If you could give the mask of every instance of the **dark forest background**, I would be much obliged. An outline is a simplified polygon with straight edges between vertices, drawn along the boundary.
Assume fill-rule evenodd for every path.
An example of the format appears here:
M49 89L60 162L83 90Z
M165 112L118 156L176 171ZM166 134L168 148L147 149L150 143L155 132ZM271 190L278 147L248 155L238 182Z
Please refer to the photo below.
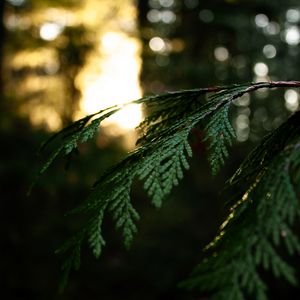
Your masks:
M207 299L207 295L199 295L197 291L189 292L177 288L177 283L186 278L193 268L203 257L202 249L214 236L226 213L225 204L227 195L221 194L222 185L249 151L266 133L275 128L299 107L299 95L297 89L264 91L237 101L231 117L237 133L238 141L224 170L216 178L211 178L207 162L205 145L201 141L201 132L195 131L190 139L194 153L191 170L159 211L152 207L138 181L133 191L133 200L141 215L138 234L130 251L126 251L122 245L120 233L115 231L109 219L105 223L105 233L107 245L100 259L96 260L87 248L83 249L82 265L79 271L72 274L69 285L63 294L58 294L57 289L60 276L60 258L54 254L55 249L80 226L82 219L65 217L66 212L80 203L88 194L91 184L108 167L127 155L118 138L111 137L103 129L97 142L82 146L79 156L74 157L66 172L64 160L58 161L40 181L29 198L26 194L42 160L34 154L41 142L53 134L46 126L33 124L29 116L32 109L41 103L51 106L63 127L74 120L82 92L75 83L76 76L85 65L89 54L96 46L92 30L79 21L60 30L58 38L50 41L40 38L38 23L31 20L33 14L46 9L59 8L65 11L79 9L87 1L75 0L1 0L0 5L1 26L0 31L0 119L1 141L0 185L1 239L1 293L7 299L67 299ZM117 18L117 10L126 2L135 7L137 12L137 27L132 34L142 42L142 68L140 79L144 94L153 94L182 89L266 80L300 80L300 6L298 0L256 1L244 0L211 1L189 0L157 0L115 2L109 14L109 19ZM53 68L28 60L28 66L18 68L13 64L14 58L24 49L30 52L42 47L51 48L57 58L58 66ZM265 274L270 286L270 299L287 299L288 294L300 292L299 288L292 287L280 280ZM49 94L48 88L22 90L22 86L31 75L51 83L54 79L56 94ZM103 12L99 4L107 5L108 1L100 0L95 8L100 17ZM300 267L299 258L294 258L293 264Z

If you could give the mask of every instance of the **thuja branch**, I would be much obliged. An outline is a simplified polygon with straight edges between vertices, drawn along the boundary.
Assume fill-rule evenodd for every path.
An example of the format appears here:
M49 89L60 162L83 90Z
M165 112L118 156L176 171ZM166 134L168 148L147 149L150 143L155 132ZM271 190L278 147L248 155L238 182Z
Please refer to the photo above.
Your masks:
M202 88L172 92L159 95L147 96L137 100L107 108L77 121L51 138L49 143L44 144L43 149L52 145L54 150L41 169L39 175L43 174L58 156L68 155L76 150L79 144L87 142L97 134L102 121L126 106L132 104L142 104L146 107L148 114L138 127L140 136L137 142L137 148L124 159L106 172L96 183L87 199L79 206L72 213L88 214L90 220L61 248L68 257L67 262L64 266L65 279L71 270L79 268L81 243L87 241L96 257L100 255L105 242L102 232L102 224L107 214L111 215L117 228L122 231L125 245L129 247L137 230L136 223L139 218L139 214L131 203L131 189L133 181L137 179L143 182L152 204L157 207L161 206L164 200L175 186L180 182L189 166L189 159L192 155L192 150L189 144L189 134L196 125L204 132L208 147L208 157L213 173L217 173L224 164L229 154L228 148L235 140L235 133L228 117L228 112L233 101L247 93L251 93L262 88L300 88L300 81L272 81ZM296 132L295 137L299 136L299 126L294 122L295 118L291 118L271 137L275 144L286 133ZM272 152L272 143L268 143L268 137L262 145L265 152L258 151L255 157L260 162L259 156L264 155L262 159L271 158L275 155L265 155ZM254 182L258 177L261 181L264 173L259 169L253 178ZM284 139L282 151L291 139ZM246 166L253 166L246 160ZM262 164L258 163L254 166L259 168ZM241 175L248 178L248 173Z

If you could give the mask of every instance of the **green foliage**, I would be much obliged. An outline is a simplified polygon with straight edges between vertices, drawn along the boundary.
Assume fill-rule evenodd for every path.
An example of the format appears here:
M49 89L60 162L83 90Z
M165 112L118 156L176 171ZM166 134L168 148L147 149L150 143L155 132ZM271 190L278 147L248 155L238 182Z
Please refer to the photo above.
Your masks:
M142 98L131 103L144 104L149 114L139 126L140 136L137 142L137 148L122 161L111 168L96 183L88 198L70 213L87 214L88 221L77 233L60 248L58 252L66 253L67 259L63 267L65 284L71 269L78 269L80 262L80 248L83 242L87 240L95 256L99 257L105 242L102 232L103 219L107 213L111 214L117 228L122 231L125 246L129 248L137 230L136 223L140 216L132 204L130 195L132 183L135 179L142 181L154 207L160 207L165 198L184 176L184 171L189 168L188 158L193 155L189 142L189 133L196 125L207 134L204 140L208 143L209 159L213 174L216 174L229 154L227 147L231 145L235 137L234 131L228 119L228 113L231 103L242 95L262 88L285 87L298 87L300 82L263 82L259 83L189 90ZM299 198L300 155L299 146L299 112L297 112L281 126L265 138L261 143L248 157L229 181L228 188L235 191L235 196L230 200L231 208L228 218L221 227L221 232L209 246L213 253L196 268L190 279L181 286L212 292L212 299L245 299L248 295L257 299L267 299L266 292L267 288L259 272L259 268L269 269L277 276L282 276L295 285L296 281L293 268L287 263L277 249L282 243L287 249L289 254L300 253L300 244L298 238L293 231L293 226L300 215ZM53 137L42 149L56 142L54 149L38 175L42 175L59 155L68 155L77 148L78 144L83 143L95 136L102 121L122 108L115 106L86 117L76 122Z
M244 190L244 196L235 199L229 216L222 226L220 235L210 244L208 248L212 247L214 252L208 259L197 267L189 280L183 283L182 286L213 292L212 299L247 299L246 294L255 299L267 299L266 286L259 272L260 267L270 271L277 277L283 277L292 284L296 284L295 270L288 264L276 250L281 244L285 245L290 255L295 253L300 254L300 242L297 236L293 231L293 225L296 219L300 220L300 205L298 196L300 189L299 179L295 175L299 170L300 163L299 136L295 139L295 132L300 130L299 117L298 112L285 123L277 129L276 134L269 136L251 153L246 161L258 158L250 163L259 163L260 167L255 172L248 181L247 186ZM284 136L285 144L282 143L274 156L259 156L274 151L270 146L277 141L278 136ZM249 170L241 168L238 173L234 175L234 186L237 182L242 183L245 178L244 171L248 174Z
M214 114L206 127L207 134L205 140L212 140L209 146L209 157L208 157L211 167L213 174L216 174L224 163L229 154L226 147L226 143L230 145L235 137L235 133L228 119L228 113L229 107L226 105L219 110Z

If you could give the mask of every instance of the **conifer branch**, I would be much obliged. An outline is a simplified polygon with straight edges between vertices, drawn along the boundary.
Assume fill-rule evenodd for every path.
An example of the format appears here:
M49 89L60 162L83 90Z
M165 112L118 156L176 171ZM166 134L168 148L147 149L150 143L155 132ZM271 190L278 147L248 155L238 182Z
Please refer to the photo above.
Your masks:
M104 217L110 212L117 228L122 231L125 246L129 247L137 230L136 223L140 216L131 203L130 193L133 180L142 180L153 205L160 208L163 201L184 176L184 172L189 168L189 159L192 155L189 139L190 131L196 126L205 133L204 139L208 144L208 158L213 174L217 173L229 155L229 148L235 140L235 134L228 117L228 112L233 101L247 93L251 93L262 88L300 88L300 81L272 81L226 86L203 88L166 93L161 95L147 96L123 105L114 106L90 115L75 122L55 135L41 147L41 152L52 147L52 153L38 173L39 178L59 156L67 155L76 150L79 144L87 142L97 134L102 121L129 104L143 104L149 113L138 127L140 134L136 149L123 160L108 170L95 184L88 198L78 207L72 210L73 214L86 214L90 220L57 252L69 254L63 267L65 284L71 270L79 268L81 243L87 241L96 257L100 257L105 241L101 231ZM183 286L212 292L212 299L245 299L247 294L259 300L267 299L267 288L258 271L260 264L266 269L271 269L275 275L284 277L292 283L296 283L294 271L275 250L278 245L284 244L290 254L300 253L300 244L297 236L293 231L293 224L300 215L299 199L300 165L300 121L298 111L281 126L266 137L262 142L246 159L227 184L230 189L239 190L230 201L231 209L229 216L221 228L220 235L208 246L216 252L197 267L191 278L185 282Z
M260 266L267 270L271 270L276 277L282 276L292 284L297 283L294 269L279 255L275 248L281 244L285 245L290 255L297 253L300 256L300 243L299 238L293 230L293 226L296 220L300 221L300 203L299 198L300 182L294 180L294 171L299 172L300 162L299 140L300 126L299 112L297 112L289 120L276 130L276 133L265 138L257 149L253 151L242 165L237 173L233 176L235 189L238 184L247 180L243 196L235 200L228 218L221 227L220 235L209 245L208 249L212 249L216 254L211 256L196 268L190 279L182 283L182 286L212 292L212 299L228 300L229 294L232 299L245 299L249 296L255 299L267 299L267 288L258 270ZM272 148L275 142L279 142L278 147ZM248 175L251 168L251 176L245 176L244 171Z

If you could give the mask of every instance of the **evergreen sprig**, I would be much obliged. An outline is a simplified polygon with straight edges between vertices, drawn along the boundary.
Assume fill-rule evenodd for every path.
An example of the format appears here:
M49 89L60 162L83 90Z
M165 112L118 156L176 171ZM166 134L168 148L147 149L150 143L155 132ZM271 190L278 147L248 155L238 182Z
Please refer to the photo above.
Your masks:
M144 186L154 206L160 207L165 198L184 176L184 171L189 168L189 159L192 155L189 139L190 131L196 126L206 134L204 139L208 144L208 157L213 175L217 173L224 163L229 154L228 150L235 138L234 131L229 121L228 114L232 102L246 93L250 93L262 88L287 87L300 87L300 82L277 81L195 89L144 97L130 103L144 104L148 114L138 128L140 136L137 142L137 148L122 161L109 169L95 184L91 193L85 201L70 213L87 214L88 220L77 233L57 251L68 256L63 267L64 275L63 286L66 282L70 271L79 267L81 246L84 241L88 242L95 256L99 257L105 242L102 232L103 221L107 213L111 215L117 228L122 231L125 246L129 247L137 230L136 223L140 216L132 204L130 195L132 182L137 179L144 182ZM197 267L192 277L183 284L184 286L213 292L212 299L245 299L246 295L254 296L256 300L266 299L266 286L258 271L260 264L266 269L270 268L276 276L282 276L295 284L294 271L277 252L276 248L281 244L285 244L290 254L299 253L300 245L297 237L293 231L293 225L299 214L299 183L300 171L299 134L299 113L297 112L279 128L267 136L262 142L248 157L228 183L229 188L240 190L230 202L232 207L228 219L224 222L219 236L211 243L209 248L213 248L213 254ZM42 146L42 150L53 147L52 153L40 170L38 176L42 175L58 156L69 154L77 149L78 145L91 139L96 135L102 121L121 109L123 106L114 106L86 117L74 123L57 134Z
M276 250L282 243L287 249L289 254L300 254L300 241L293 229L296 219L300 220L300 204L299 200L300 184L299 177L294 175L299 173L300 161L300 145L299 141L300 125L299 118L300 112L297 112L274 133L265 138L259 147L250 154L246 161L254 165L259 164L261 168L255 168L249 177L245 176L243 167L234 175L231 182L236 187L238 182L248 180L243 196L232 201L233 205L229 217L222 225L220 235L206 248L212 248L214 254L196 268L190 279L181 284L188 288L197 288L203 291L212 291L212 299L224 299L245 300L248 296L255 299L262 300L267 299L267 288L259 272L260 266L266 270L270 269L276 277L282 276L292 284L296 284L295 270L281 256ZM277 141L277 150L272 145ZM284 141L276 139L282 135ZM250 171L245 169L247 176Z
M229 121L228 115L229 105L226 105L217 111L212 117L205 128L207 133L205 139L206 140L211 140L208 148L209 152L208 159L210 163L213 175L217 174L217 173L225 162L225 160L229 155L226 145L228 144L231 146L236 136L234 130L231 125Z

